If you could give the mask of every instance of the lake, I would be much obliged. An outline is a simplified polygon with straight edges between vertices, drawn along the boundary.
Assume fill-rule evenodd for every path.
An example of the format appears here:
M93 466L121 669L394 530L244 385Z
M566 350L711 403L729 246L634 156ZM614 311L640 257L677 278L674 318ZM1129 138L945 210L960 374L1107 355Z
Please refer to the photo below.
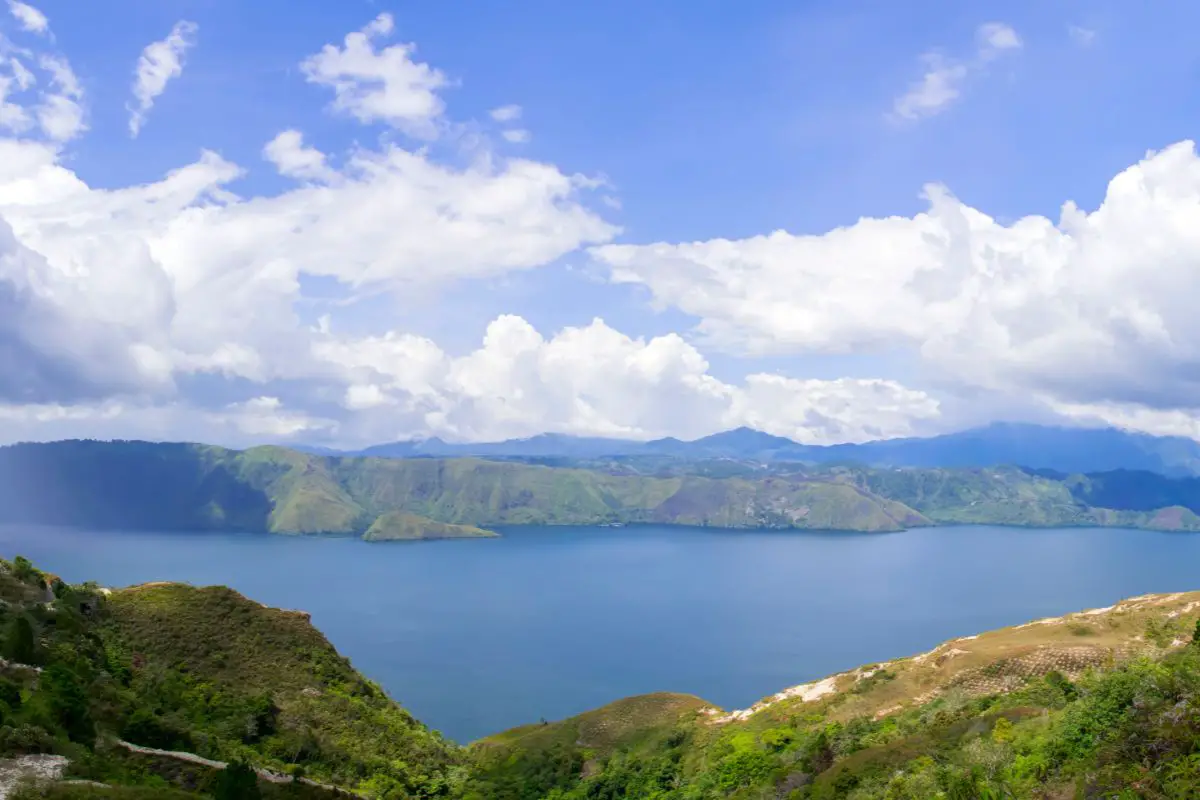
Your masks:
M515 529L498 539L369 544L353 539L205 533L121 533L0 525L0 556L21 554L70 581L95 580L110 587L161 579L230 585L259 602L307 611L339 650L422 720L460 742L541 718L558 719L628 695L664 690L694 693L727 708L740 707L794 684L867 663L919 653L949 638L1114 602L1135 594L1200 589L1200 535L1100 529L1033 530L984 527L935 528L887 534L732 531L668 527Z

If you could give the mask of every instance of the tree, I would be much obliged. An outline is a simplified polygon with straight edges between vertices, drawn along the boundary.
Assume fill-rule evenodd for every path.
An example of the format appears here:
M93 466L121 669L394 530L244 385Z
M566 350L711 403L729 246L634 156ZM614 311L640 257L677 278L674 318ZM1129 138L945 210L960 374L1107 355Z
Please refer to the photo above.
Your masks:
M32 562L27 558L17 554L12 563L13 573L15 577L22 581L28 581L35 577L41 578L39 571L34 568Z
M11 661L26 664L32 663L35 655L35 637L31 622L24 614L18 614L10 624L5 639L5 656Z
M60 663L54 663L44 671L39 682L39 692L44 693L49 707L68 736L73 741L91 745L95 738L95 727L91 716L87 691L78 677L67 667Z
M1194 645L1200 645L1200 620L1197 620L1196 625L1194 629L1192 643Z
M262 795L258 785L257 776L253 768L241 761L232 762L218 774L213 791L213 800L261 800Z

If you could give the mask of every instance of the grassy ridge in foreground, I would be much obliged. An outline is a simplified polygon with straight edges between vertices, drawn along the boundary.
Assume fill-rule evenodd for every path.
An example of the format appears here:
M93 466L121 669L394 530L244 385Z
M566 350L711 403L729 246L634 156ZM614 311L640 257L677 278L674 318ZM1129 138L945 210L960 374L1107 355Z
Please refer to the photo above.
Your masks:
M779 693L744 711L724 712L690 698L655 696L629 699L562 722L519 728L473 745L474 765L466 793L471 800L634 798L669 800L852 798L856 800L963 800L999 798L1191 798L1200 796L1200 759L1193 754L1200 731L1200 646L1192 643L1200 613L1200 592L1135 598L1115 606L953 640L921 655L867 666ZM617 735L594 735L611 727Z
M107 592L90 585L68 586L19 558L0 565L0 755L12 759L33 754L57 754L69 759L68 778L109 784L146 787L147 796L162 796L171 788L231 798L250 795L222 793L222 781L245 764L271 773L272 780L245 774L263 797L326 800L340 796L330 785L375 798L455 797L464 767L463 750L421 724L354 669L310 623L306 614L265 607L223 587L196 588L177 584L154 584ZM55 788L48 796L107 796L107 791L90 785ZM187 759L132 752L122 741L147 748L184 753ZM0 796L5 790L19 762L0 762ZM213 769L213 761L235 765L227 770Z
M227 762L241 757L284 771L292 764L302 764L309 775L342 786L432 792L446 780L445 774L456 762L456 747L420 724L372 683L362 678L310 623L307 614L267 608L223 587L195 588L179 584L159 584L116 591L108 598L105 633L110 646L128 655L135 665L130 686L142 700L156 699L160 707L137 743L166 749L191 751Z
M373 539L479 536L489 527L505 525L591 525L620 522L746 528L894 531L931 524L1106 525L1200 531L1200 479L1170 479L1147 473L1118 472L1084 476L1039 473L1012 467L984 469L885 469L792 467L766 472L751 463L723 473L683 462L661 475L468 459L388 459L315 456L278 447L258 447L243 452L199 445L85 441L0 447L0 521L143 529L244 530L299 534L322 533L365 535Z

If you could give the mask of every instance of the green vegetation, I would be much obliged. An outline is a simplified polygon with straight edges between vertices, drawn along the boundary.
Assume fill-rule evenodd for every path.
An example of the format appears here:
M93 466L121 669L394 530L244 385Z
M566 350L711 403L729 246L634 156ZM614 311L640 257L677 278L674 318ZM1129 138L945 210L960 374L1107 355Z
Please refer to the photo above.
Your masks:
M893 531L931 524L1099 525L1200 531L1200 479L1177 479L1130 471L1071 476L1006 467L982 469L880 469L778 465L676 460L649 473L604 461L585 462L590 469L474 459L388 459L315 456L277 447L260 447L241 452L199 445L77 441L0 447L0 521L143 529L209 529L365 536L372 540L485 536L488 528L507 525L581 525L650 523L745 528Z
M65 756L70 762L68 777L91 782L28 789L28 797L170 797L168 790L198 792L217 798L334 798L333 785L377 798L435 798L456 796L465 762L462 749L417 722L378 687L360 676L311 625L306 614L267 608L226 589L160 583L106 593L93 586L70 586L18 562L0 562L0 617L5 633L2 645L11 658L0 667L0 759L47 753ZM176 751L192 754L185 759L152 751ZM255 769L270 771L273 781L255 774Z
M1176 530L1200 530L1200 519L1192 508L1200 509L1200 481L1193 479L1170 479L1148 473L1124 471L1087 476L1068 476L1024 470L1012 466L983 469L898 469L886 470L848 469L837 472L864 489L905 503L937 524L990 524L1036 526L1105 526Z
M403 512L385 512L374 521L362 538L369 541L386 541L428 539L494 537L495 533L475 526L436 522L427 518Z
M476 743L465 795L472 800L594 800L598 799L693 800L787 798L794 800L988 800L992 798L1189 798L1200 796L1200 759L1194 754L1200 726L1200 647L1190 643L1200 605L1200 594L1136 598L1107 610L1084 613L946 643L928 654L859 669L765 700L749 712L725 715L700 703L668 703L656 696L628 700L560 723L522 728ZM1093 630L1085 645L1073 638L1081 626ZM615 736L596 735L611 718ZM642 712L630 715L624 707L636 702Z
M629 698L566 720L523 726L462 748L429 731L350 666L300 612L266 608L224 588L156 583L108 593L91 585L70 586L21 559L0 563L0 647L25 658L0 664L0 792L35 759L56 759L59 773L14 788L18 800L164 799L261 800L331 800L342 797L472 800L696 800L782 798L793 800L960 800L998 798L1189 798L1200 796L1200 593L1144 596L1114 606L950 641L925 654L861 668L781 692L746 710L726 713L693 696L665 693Z

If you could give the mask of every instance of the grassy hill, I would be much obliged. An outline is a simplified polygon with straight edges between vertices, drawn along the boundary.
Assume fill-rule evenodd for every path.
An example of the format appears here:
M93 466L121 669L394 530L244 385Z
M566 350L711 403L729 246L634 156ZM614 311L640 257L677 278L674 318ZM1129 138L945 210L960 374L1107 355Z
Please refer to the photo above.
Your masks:
M1135 598L1113 606L950 641L927 653L864 667L780 692L745 710L727 712L687 696L657 695L629 699L564 721L516 729L475 743L466 796L472 800L623 798L690 800L762 798L884 800L1027 798L1188 798L1200 796L1200 768L1194 752L1200 729L1200 646L1192 641L1200 615L1200 592Z
M1173 479L1150 473L1123 471L1072 476L1007 467L980 469L878 469L792 465L786 470L757 470L751 465L718 469L707 463L678 462L665 474L634 474L624 471L471 459L393 459L319 456L273 446L237 451L201 445L75 441L0 447L0 522L24 522L113 528L270 531L275 533L364 535L373 540L486 535L488 528L502 525L640 523L756 528L892 531L930 524L1106 525L1200 531L1200 479Z
M262 796L333 799L345 791L381 798L455 796L465 762L461 749L421 724L351 666L310 623L305 613L267 608L223 587L196 588L177 584L153 584L109 592L90 586L69 586L19 560L0 563L0 646L6 660L0 663L0 759L0 791L17 758L52 752L70 759L66 777L99 783L145 787L148 797L169 796L168 789L216 794L225 771L213 764L249 765L259 770ZM47 797L110 796L94 786L75 785L55 788Z

